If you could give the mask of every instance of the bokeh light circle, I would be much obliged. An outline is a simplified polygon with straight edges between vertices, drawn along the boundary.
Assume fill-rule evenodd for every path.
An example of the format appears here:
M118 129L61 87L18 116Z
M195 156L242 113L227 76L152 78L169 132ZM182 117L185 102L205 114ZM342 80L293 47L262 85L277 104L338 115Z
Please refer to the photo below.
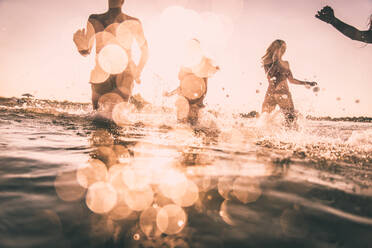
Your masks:
M158 212L157 219L157 225L158 227L162 232L170 235L178 233L183 230L186 224L187 220L187 216L185 212L180 206L172 204L171 204L164 207Z
M122 22L117 29L116 34L117 39L121 46L126 49L129 50L133 47L132 46L134 39L136 39L138 47L141 47L146 41L142 33L142 28L140 22L137 20L127 20L123 22Z
M84 194L86 189L79 184L76 177L76 173L77 172L74 171L70 172L64 172L58 175L54 183L55 189L57 194L61 199L65 201L70 202L78 200L83 197Z
M160 189L163 195L173 200L177 199L181 196L185 195L187 191L188 186L188 181L184 174L177 171L171 170L166 172L165 173L164 178L166 178L166 180L164 180L160 186Z
M233 186L233 193L237 199L246 204L247 203L254 202L261 196L262 192L258 180L257 182L254 178L244 177L239 177L234 181Z
M124 199L129 208L130 208L135 211L142 211L150 207L153 201L154 197L153 191L152 190L150 186L144 187L146 188L135 190L131 190L129 189L124 192Z
M105 164L101 161L97 159L91 159L84 165L78 169L76 173L76 177L78 182L82 187L87 188L96 182L105 181L107 180L107 169Z
M97 62L93 70L91 71L90 76L90 83L95 84L99 84L104 82L109 78L110 74L104 71L99 65Z
M219 194L225 199L228 200L230 199L230 192L232 191L234 179L230 177L221 177L218 179L218 183L217 185Z
M99 52L98 57L99 64L104 71L110 74L118 74L124 71L126 68L128 64L128 56L126 52L123 48L118 45L114 44L111 44L107 45Z
M132 124L133 124L134 119L130 117L135 114L136 109L134 105L130 103L126 102L122 102L120 103L115 105L115 106L112 111L112 117L115 123L120 126L124 126Z
M189 180L187 181L187 185L185 193L181 195L180 194L172 198L174 202L178 205L182 207L188 207L193 205L198 200L199 196L199 190L197 186L193 181Z
M228 211L228 207L229 201L227 200L225 200L221 205L219 214L224 221L228 224L231 225L235 225L234 221L232 220L230 215Z
M205 81L201 78L193 74L190 74L186 76L181 80L180 87L181 95L190 100L198 99L204 95L206 91L206 86Z
M88 192L86 196L86 203L89 209L95 213L101 214L106 213L107 213L114 208L117 202L117 193L113 187L109 184L104 182L98 182L96 183L95 183L89 187Z
M107 93L100 97L98 101L98 111L100 115L106 118L111 119L112 117L114 107L118 104L124 101L122 97L115 93Z

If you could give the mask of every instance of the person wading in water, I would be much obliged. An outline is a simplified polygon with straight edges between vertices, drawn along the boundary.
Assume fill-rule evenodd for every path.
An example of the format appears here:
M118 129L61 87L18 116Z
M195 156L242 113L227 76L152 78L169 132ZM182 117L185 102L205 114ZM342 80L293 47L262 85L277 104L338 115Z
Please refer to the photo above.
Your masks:
M135 80L139 85L141 73L148 59L148 47L140 20L125 14L121 10L124 0L108 0L109 10L102 14L93 14L89 16L86 29L81 29L74 33L73 40L80 54L85 56L91 53L95 39L96 43L95 67L91 72L90 81L92 92L92 102L94 111L99 108L99 98L106 94L113 93L121 101L128 101L132 93ZM132 47L133 41L136 41L141 51L141 55L137 66L132 59Z

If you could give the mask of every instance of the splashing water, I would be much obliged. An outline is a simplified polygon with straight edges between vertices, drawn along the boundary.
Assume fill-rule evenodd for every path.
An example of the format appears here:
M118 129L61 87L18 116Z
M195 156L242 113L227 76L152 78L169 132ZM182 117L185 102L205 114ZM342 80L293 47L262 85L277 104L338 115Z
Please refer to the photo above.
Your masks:
M149 105L139 109L122 105L113 117L119 125L109 122L96 122L88 104L32 99L0 99L0 159L2 163L0 180L2 191L0 207L0 226L6 227L0 242L0 247L125 247L236 247L277 246L332 247L357 245L365 248L370 244L372 187L372 123L318 121L298 118L298 130L289 130L283 127L283 116L278 112L258 118L242 118L236 113L223 113L207 108L200 113L200 125L193 127L177 123L176 110ZM352 229L354 236L347 235Z

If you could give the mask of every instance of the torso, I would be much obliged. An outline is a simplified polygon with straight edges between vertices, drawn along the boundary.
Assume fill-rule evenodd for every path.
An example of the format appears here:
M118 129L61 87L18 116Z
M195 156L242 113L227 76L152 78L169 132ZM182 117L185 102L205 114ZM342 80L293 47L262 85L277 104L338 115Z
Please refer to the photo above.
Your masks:
M113 13L109 11L102 14L94 14L89 17L89 22L93 25L96 36L96 54L108 43L112 43L120 45L120 43L116 39L116 28L122 23L131 20L136 21L140 21L136 18L132 17L120 12L118 13ZM129 44L124 47L122 46L126 51L129 57L131 57L131 44L133 41L133 37L128 37L129 42L127 41L124 42ZM107 35L96 35L99 33L105 31L112 35L113 40Z
M267 64L264 65L264 69L266 74L267 74L269 81L269 87L268 91L273 92L271 91L275 91L275 93L285 93L289 91L288 85L287 83L287 79L291 74L291 73L286 62L282 62L277 60L277 61Z
M119 42L116 36L116 30L119 25L124 22L131 20L136 21L140 21L136 18L132 17L120 12L114 13L109 11L102 14L94 14L89 17L89 21L92 25L94 29L96 42L96 56L102 49L102 48L109 44L114 44L119 45L126 51L129 60L127 69L124 71L131 71L134 66L134 62L132 58L131 49L131 45L133 41L133 37L125 37L125 46L122 45L122 42Z

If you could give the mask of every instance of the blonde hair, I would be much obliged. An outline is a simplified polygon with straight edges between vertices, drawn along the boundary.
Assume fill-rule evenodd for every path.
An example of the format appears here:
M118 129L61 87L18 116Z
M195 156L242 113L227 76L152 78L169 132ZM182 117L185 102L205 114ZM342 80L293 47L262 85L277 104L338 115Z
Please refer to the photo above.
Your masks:
M270 46L266 49L266 53L262 58L262 64L264 65L272 63L279 59L277 51L285 44L285 41L278 39L274 41L270 44Z

